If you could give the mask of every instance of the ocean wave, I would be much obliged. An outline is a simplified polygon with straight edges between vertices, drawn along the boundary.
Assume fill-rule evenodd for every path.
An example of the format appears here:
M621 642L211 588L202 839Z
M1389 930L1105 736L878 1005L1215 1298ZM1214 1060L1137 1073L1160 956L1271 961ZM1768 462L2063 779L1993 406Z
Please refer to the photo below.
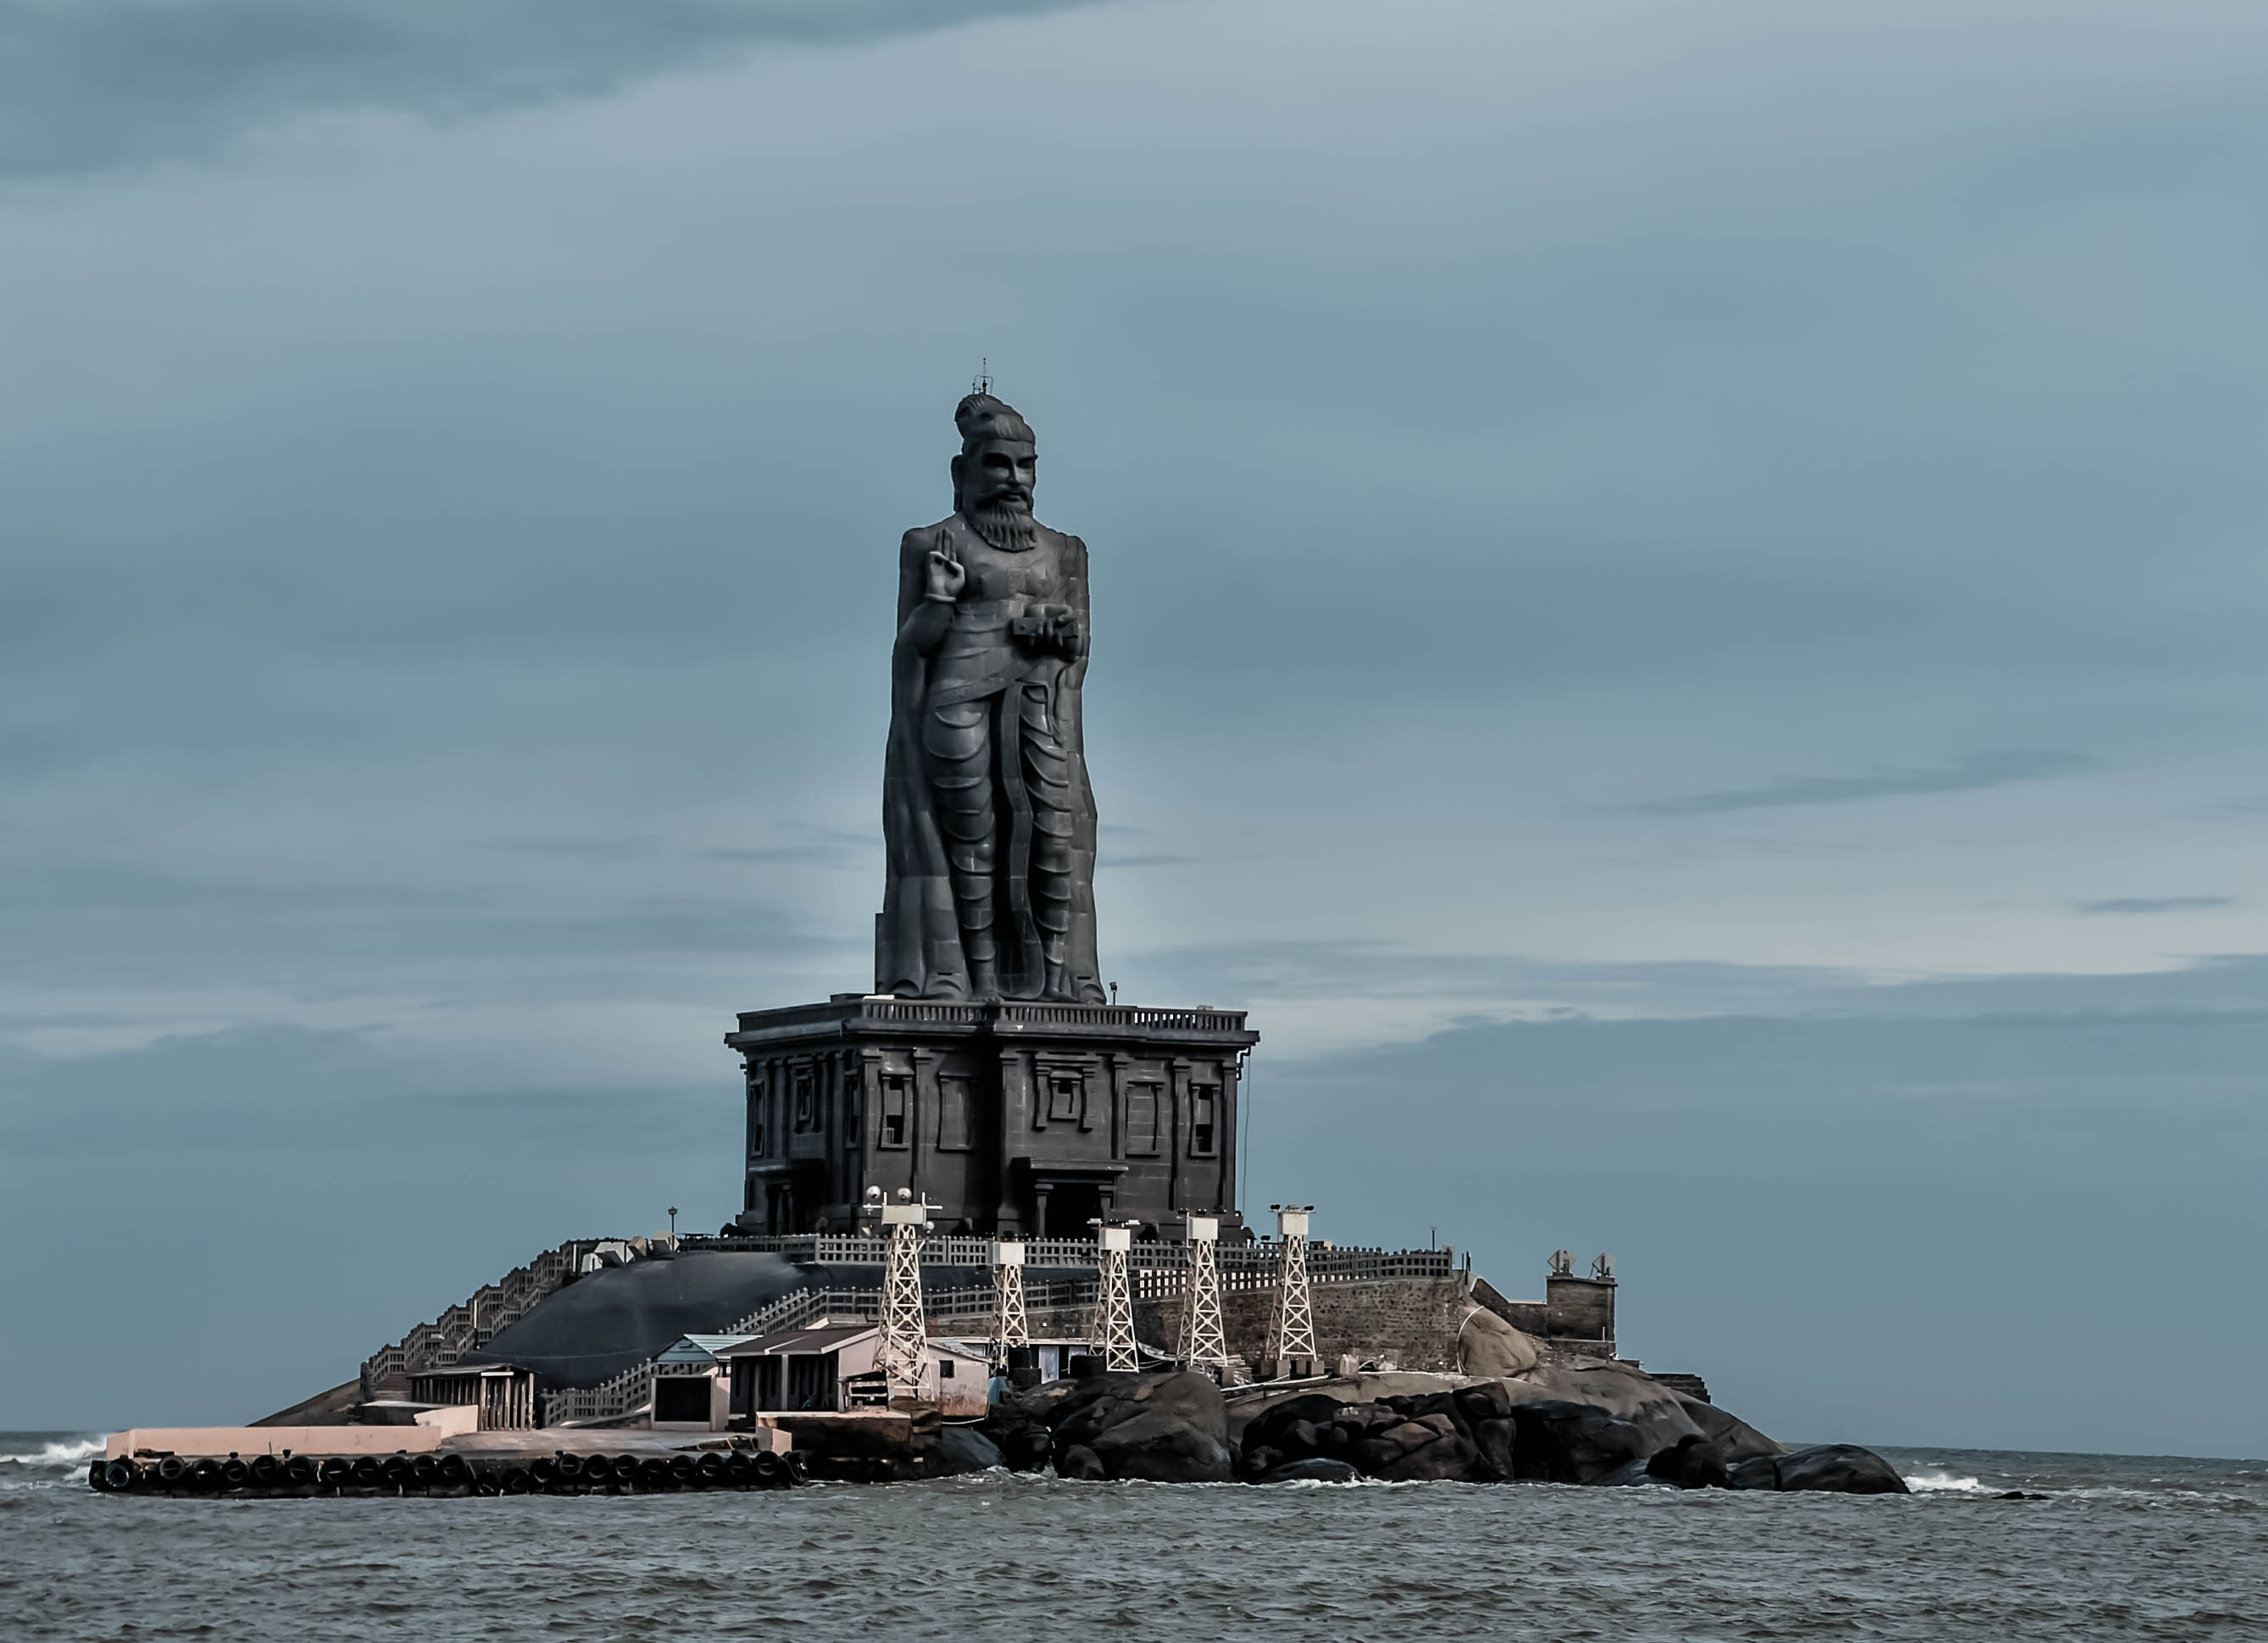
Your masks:
M1910 1490L1917 1493L1937 1493L1984 1494L1998 1493L2001 1491L1983 1483L1976 1477L1958 1474L1947 1468L1932 1468L1902 1475Z
M0 1465L10 1464L25 1467L62 1468L82 1464L105 1450L109 1434L96 1434L84 1438L46 1441L38 1453L0 1453Z

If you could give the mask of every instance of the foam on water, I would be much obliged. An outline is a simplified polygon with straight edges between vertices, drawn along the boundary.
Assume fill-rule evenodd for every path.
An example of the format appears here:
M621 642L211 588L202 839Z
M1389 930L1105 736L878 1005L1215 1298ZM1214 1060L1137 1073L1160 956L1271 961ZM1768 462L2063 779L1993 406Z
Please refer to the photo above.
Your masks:
M1973 1476L1959 1475L1946 1468L1931 1468L1901 1474L1909 1488L1916 1493L1934 1493L1990 1494L2002 1493Z
M81 1467L92 1457L104 1452L109 1434L61 1434L42 1439L42 1434L7 1434L0 1437L0 1442L16 1440L11 1447L21 1445L26 1435L40 1444L36 1451L25 1448L23 1452L0 1452L0 1464L25 1468L61 1469Z

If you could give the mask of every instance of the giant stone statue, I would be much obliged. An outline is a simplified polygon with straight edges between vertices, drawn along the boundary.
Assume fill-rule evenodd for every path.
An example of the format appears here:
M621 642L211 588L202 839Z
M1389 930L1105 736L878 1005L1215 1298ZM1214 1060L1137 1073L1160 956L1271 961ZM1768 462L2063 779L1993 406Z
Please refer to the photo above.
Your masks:
M1030 999L1101 1004L1093 894L1096 812L1084 758L1080 703L1088 636L1087 555L1084 542L1039 523L1032 512L1037 460L1034 431L1011 406L980 392L963 398L954 413L961 449L952 463L954 510L945 521L906 532L901 550L883 810L888 877L877 929L876 992L920 998Z
M1086 547L1032 517L1037 453L1031 427L1007 404L982 391L960 401L952 515L905 534L900 554L884 797L887 879L876 934L876 989L742 1013L725 1041L743 1060L747 1115L740 1229L766 1236L858 1229L870 1193L923 1195L935 1224L967 1234L1086 1238L1103 1218L1168 1232L1199 1213L1237 1229L1239 1097L1246 1059L1258 1038L1239 1009L1139 1007L1107 1001L1097 968L1093 883L1097 825L1080 726L1089 613Z

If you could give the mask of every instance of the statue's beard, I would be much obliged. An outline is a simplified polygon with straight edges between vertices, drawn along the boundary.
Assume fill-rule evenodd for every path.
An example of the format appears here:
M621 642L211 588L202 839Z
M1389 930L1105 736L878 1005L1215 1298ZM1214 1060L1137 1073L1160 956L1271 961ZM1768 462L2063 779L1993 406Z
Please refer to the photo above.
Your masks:
M965 517L979 536L993 547L1002 551L1026 551L1035 546L1038 529L1035 519L1027 509L997 503L966 510Z

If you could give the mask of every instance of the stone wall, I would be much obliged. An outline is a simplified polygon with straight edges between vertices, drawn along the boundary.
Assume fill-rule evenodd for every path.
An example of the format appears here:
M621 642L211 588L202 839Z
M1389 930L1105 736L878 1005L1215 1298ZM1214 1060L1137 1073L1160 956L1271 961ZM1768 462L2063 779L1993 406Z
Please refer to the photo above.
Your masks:
M1537 1341L1549 1357L1615 1357L1616 1353L1615 1302L1616 1287L1613 1281L1553 1274L1547 1281L1547 1299L1542 1302L1508 1299L1484 1279L1477 1279L1473 1285L1473 1299Z
M1443 1278L1399 1279L1314 1285L1311 1293L1319 1366L1327 1374L1343 1353L1361 1361L1390 1361L1401 1368L1455 1371L1458 1364L1457 1340L1462 1323L1477 1307L1464 1274ZM1232 1291L1223 1298L1223 1320L1228 1352L1257 1369L1269 1356L1276 1290L1269 1289ZM1170 1353L1177 1344L1182 1302L1177 1298L1135 1303L1136 1336L1145 1345ZM1032 1335L1044 1339L1079 1337L1091 1327L1086 1308L1034 1309L1027 1320Z

